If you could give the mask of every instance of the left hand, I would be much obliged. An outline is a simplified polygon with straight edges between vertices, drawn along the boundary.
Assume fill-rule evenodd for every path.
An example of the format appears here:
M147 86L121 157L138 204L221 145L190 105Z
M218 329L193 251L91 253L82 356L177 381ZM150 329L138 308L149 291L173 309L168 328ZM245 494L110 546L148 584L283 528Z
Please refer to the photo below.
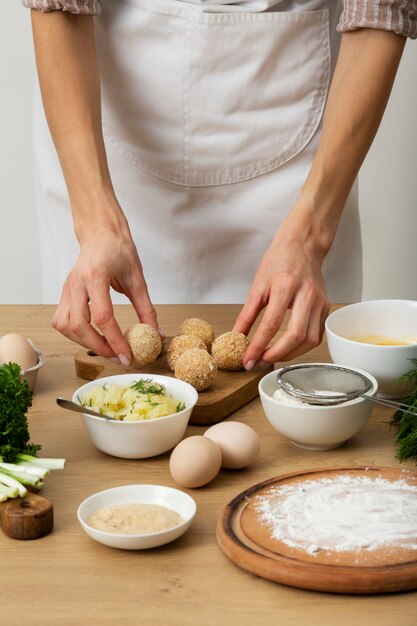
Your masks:
M257 272L249 293L248 298L236 321L234 329L247 335L260 312L265 309L262 320L251 341L244 358L245 369L249 370L256 366L261 369L280 360L290 360L317 346L322 340L324 329L324 323L330 308L321 268L323 257L320 253L310 249L305 240L301 239L290 240L278 232L272 244L266 253ZM287 310L291 308L291 314L286 331L268 348L268 344L280 328Z

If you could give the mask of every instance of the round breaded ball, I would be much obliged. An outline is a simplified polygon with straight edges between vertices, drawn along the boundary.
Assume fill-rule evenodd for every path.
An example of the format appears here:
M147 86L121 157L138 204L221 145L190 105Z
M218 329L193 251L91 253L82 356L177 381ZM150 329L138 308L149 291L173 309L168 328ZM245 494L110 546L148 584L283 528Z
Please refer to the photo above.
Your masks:
M243 369L243 358L249 342L246 336L240 332L230 331L218 336L213 343L211 352L219 368L225 370L230 370L235 371Z
M200 349L192 349L184 352L177 360L175 367L175 377L189 383L198 391L202 391L211 386L215 379L217 372L217 365L214 359L206 350Z
M144 323L136 323L128 328L124 334L125 337L131 349L133 358L131 364L133 367L140 368L152 363L160 354L162 347L161 338L155 329L149 325Z
M212 326L206 321L199 318L187 318L181 325L178 332L178 335L192 335L201 338L204 342L208 350L210 350L212 343L214 339L214 330Z
M206 346L203 340L195 335L180 335L173 338L168 348L167 353L167 359L168 365L171 370L174 370L177 359L187 350L194 349L201 349L206 350Z

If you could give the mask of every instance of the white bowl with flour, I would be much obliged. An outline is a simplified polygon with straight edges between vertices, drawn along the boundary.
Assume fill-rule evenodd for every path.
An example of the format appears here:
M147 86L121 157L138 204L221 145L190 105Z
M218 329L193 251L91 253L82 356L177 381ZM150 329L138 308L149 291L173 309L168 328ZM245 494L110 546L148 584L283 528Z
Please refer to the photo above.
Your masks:
M258 388L263 409L268 420L277 431L291 440L294 445L309 450L328 450L339 447L359 432L366 424L372 412L373 402L364 398L359 398L331 406L321 406L309 404L282 392L276 380L278 370L269 373L261 379ZM377 381L372 375L357 368L351 369L365 375L373 385L367 395L375 396L379 387Z

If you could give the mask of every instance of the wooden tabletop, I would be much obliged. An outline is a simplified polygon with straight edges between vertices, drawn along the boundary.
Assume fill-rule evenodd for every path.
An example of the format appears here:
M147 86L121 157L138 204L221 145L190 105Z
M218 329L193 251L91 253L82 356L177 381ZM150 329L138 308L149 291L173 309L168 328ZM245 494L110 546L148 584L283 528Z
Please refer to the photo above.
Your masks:
M261 454L253 466L244 470L222 471L214 481L205 487L189 491L199 507L191 530L176 542L154 550L131 552L112 549L95 542L85 535L76 518L76 507L88 496L103 489L131 483L151 483L176 486L168 471L169 453L156 458L134 461L117 459L99 452L90 442L79 417L56 407L56 396L69 397L83 381L75 375L73 357L78 347L50 328L53 306L0 306L0 335L16 331L33 340L43 353L45 364L40 372L29 420L32 441L42 444L41 456L66 457L66 470L50 473L42 494L54 504L55 526L53 534L41 539L27 542L10 539L0 532L0 623L8 626L121 625L159 626L234 625L337 626L362 624L366 626L416 626L417 592L379 596L349 596L310 592L282 586L254 576L234 565L219 549L215 536L215 521L226 503L249 486L277 475L301 469L356 464L400 467L394 447L395 430L388 427L391 410L376 406L369 423L361 433L341 448L326 452L308 452L295 447L271 427L264 415L258 398L230 417L254 427L261 439ZM160 324L168 334L175 334L181 321L190 316L202 317L213 324L217 334L230 329L239 309L237 305L162 305L157 307ZM119 305L116 315L123 329L135 321L133 308ZM323 344L299 361L329 361L327 347ZM189 426L186 435L203 434L205 427ZM401 466L414 468L412 462Z

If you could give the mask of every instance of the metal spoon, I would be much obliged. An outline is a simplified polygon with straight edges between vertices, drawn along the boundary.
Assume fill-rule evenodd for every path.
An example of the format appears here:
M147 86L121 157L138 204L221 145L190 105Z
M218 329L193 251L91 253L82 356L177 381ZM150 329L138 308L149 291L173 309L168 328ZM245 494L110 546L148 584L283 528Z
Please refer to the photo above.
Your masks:
M120 421L113 417L108 416L97 412L90 409L84 406L82 406L72 401L63 398L57 397L56 401L58 405L65 409L79 413L86 414L97 417L109 420L113 420Z

